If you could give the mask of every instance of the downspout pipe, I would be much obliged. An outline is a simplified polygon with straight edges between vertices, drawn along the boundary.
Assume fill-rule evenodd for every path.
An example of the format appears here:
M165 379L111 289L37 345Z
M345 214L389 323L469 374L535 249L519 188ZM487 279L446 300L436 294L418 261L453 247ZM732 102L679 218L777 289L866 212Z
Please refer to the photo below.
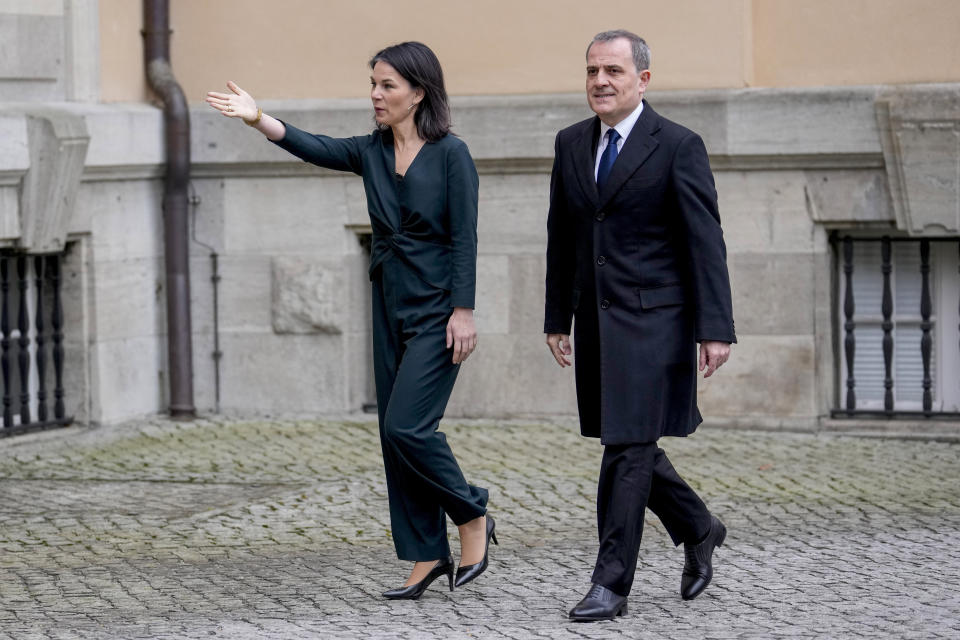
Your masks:
M163 200L168 347L169 413L173 418L190 419L196 416L193 391L191 311L190 304L188 197L190 170L190 132L189 113L184 93L174 76L170 60L169 0L143 0L144 27L143 31L146 75L149 86L163 102L166 166Z

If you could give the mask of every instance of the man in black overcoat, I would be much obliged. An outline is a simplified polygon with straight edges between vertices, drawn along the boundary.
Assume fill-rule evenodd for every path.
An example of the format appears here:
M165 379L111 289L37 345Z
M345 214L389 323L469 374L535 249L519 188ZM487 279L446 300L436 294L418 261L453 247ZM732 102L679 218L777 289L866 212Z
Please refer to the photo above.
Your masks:
M574 328L576 388L582 435L600 438L604 448L597 497L599 549L590 591L570 613L571 619L583 621L610 619L623 614L635 573L646 506L660 518L675 544L685 544L685 564L681 579L681 595L685 600L698 596L712 579L712 554L727 534L724 526L677 473L656 441L662 436L687 436L703 421L696 405L697 370L707 377L726 361L735 338L729 280L715 188L704 143L697 134L660 116L642 99L650 78L648 45L635 34L623 30L598 33L587 50L587 100L597 116L566 128L557 135L551 185L548 230L545 324L548 345L561 368L571 364L570 327Z

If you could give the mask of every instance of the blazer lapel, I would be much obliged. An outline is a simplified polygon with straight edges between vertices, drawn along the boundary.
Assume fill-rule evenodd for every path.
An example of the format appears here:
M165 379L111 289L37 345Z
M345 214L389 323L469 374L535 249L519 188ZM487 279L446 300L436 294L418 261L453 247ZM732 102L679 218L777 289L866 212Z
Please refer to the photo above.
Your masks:
M372 218L376 218L393 233L397 233L401 227L401 208L398 188L395 177L395 161L393 144L385 139L381 133L381 158L383 165L383 177L375 191L378 201L374 203L368 202L368 211Z
M654 135L659 129L659 117L644 100L644 107L642 112L620 151L602 191L599 195L599 208L604 207L623 185L626 180L640 168L653 152L659 144Z
M595 207L599 201L599 196L594 172L595 166L595 152L599 136L600 122L596 116L583 130L575 145L573 152L575 171L582 190Z

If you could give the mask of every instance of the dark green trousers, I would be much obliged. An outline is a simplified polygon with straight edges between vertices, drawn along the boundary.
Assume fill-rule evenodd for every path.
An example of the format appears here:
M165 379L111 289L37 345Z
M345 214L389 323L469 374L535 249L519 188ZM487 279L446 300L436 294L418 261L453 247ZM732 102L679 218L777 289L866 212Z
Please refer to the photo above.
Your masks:
M443 434L438 429L459 370L452 362L452 350L446 349L446 325L451 313L449 293L427 284L398 257L390 256L375 272L373 282L373 331L374 361L381 441L387 483L392 533L398 557L403 560L426 561L444 558L449 554L446 526L446 515L458 526L485 514L488 490L468 484Z

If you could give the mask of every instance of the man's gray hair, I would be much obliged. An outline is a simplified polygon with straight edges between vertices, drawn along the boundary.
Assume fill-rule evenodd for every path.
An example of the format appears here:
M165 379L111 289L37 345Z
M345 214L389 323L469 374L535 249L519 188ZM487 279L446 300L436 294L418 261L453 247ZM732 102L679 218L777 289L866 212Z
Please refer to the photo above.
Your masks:
M601 32L594 37L587 49L587 56L588 58L590 49L596 42L608 42L620 38L624 38L630 43L632 51L632 57L638 73L650 68L650 50L644 39L637 35L627 30L619 29Z

